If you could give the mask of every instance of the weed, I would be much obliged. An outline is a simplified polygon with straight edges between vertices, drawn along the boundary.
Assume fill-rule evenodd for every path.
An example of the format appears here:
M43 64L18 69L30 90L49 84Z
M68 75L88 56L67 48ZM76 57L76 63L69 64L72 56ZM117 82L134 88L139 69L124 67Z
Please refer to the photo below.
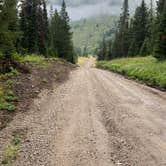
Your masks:
M11 71L7 73L3 74L0 75L0 79L4 79L11 78L15 76L18 76L20 74L17 70L12 67L10 69Z
M10 79L6 81L5 84L6 88L8 89L12 89L17 82L17 81L12 79L11 81Z
M97 62L96 66L100 68L120 73L124 75L126 75L133 79L139 80L147 83L150 85L157 86L162 88L166 88L166 61L161 61L163 62L158 61L154 58L150 56L148 57L143 57L129 58L125 58L117 59L110 61L103 61Z
M12 163L13 161L17 159L18 155L19 147L21 143L21 136L19 134L15 134L17 135L14 135L9 146L7 147L3 156L2 160L1 164L2 162L2 165L8 165Z
M0 103L0 110L4 110L13 112L14 110L15 112L16 108L13 104L6 103L2 103L1 105Z
M15 146L18 146L21 142L21 136L18 134L14 135L14 136L12 140L12 144Z
M4 155L2 160L2 164L4 165L11 164L14 159L15 161L18 155L18 150L19 150L18 146L15 146L11 145L7 147Z

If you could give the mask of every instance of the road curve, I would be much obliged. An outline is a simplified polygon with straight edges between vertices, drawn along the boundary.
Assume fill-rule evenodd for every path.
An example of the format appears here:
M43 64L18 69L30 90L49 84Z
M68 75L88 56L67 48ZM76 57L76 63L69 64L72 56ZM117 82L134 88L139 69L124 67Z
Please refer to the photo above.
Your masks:
M90 60L86 66L71 72L69 80L57 88L56 87L50 95L44 91L36 101L27 116L22 118L19 125L28 128L27 138L21 146L19 158L13 165L18 166L105 166L112 166L116 165L127 166L166 166L166 94L157 90L145 86L124 78L113 73L90 67L92 62Z

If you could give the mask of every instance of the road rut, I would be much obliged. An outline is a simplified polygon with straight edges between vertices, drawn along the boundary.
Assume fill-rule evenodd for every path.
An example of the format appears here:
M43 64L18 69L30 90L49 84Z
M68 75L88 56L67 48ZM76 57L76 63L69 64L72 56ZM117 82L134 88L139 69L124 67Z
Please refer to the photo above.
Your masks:
M166 94L157 90L145 86L124 78L116 74L105 71L99 69L91 68L91 60L87 65L71 72L69 80L64 83L50 93L43 91L38 99L36 99L31 109L26 116L20 115L16 117L19 121L13 121L11 125L15 125L19 128L26 128L28 132L26 138L21 147L19 157L13 165L18 166L94 166L112 166L116 165L127 166L166 166Z

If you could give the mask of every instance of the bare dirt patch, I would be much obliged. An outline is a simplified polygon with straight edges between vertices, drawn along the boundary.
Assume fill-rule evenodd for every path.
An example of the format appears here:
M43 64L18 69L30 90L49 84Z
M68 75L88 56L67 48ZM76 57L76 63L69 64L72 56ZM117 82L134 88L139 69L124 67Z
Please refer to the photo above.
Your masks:
M3 129L13 118L17 113L21 111L23 112L28 111L30 104L33 100L35 98L36 98L41 91L46 88L48 89L52 88L53 82L58 84L68 79L68 75L71 70L75 68L75 66L66 62L62 60L46 60L46 66L41 66L38 64L28 62L24 63L20 63L20 64L15 66L18 70L20 72L19 76L15 76L9 79L7 78L3 80L1 80L1 84L6 84L8 80L9 81L13 83L14 83L12 89L12 90L17 97L18 101L12 103L17 107L16 111L8 111L6 110L0 111L0 129Z

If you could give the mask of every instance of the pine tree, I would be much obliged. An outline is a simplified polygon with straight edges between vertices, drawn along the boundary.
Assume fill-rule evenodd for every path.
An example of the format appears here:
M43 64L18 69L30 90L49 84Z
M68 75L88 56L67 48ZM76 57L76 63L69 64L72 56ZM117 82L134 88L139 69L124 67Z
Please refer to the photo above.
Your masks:
M48 20L47 13L46 4L45 0L41 0L41 3L38 9L38 41L39 53L46 56L47 54L48 41L49 37L48 38L49 34L48 26Z
M155 45L155 49L154 56L159 59L166 59L166 27L165 29L166 25L166 2L162 1L160 1L162 0L158 1L157 20L157 32ZM163 4L164 2L164 6Z
M113 48L113 55L114 53L116 57L123 56L127 56L129 47L129 38L128 34L129 30L129 11L128 0L124 0L123 6L122 11L123 9L121 16L120 14L120 18L117 32L116 34L114 43Z
M113 58L112 51L112 40L109 40L107 44L107 56L106 60L111 60Z
M120 45L121 43L118 31L116 31L115 37L113 43L112 49L112 53L114 58L121 57L121 51L120 47L121 49Z
M76 59L76 55L74 49L72 39L72 35L70 26L69 21L70 21L69 18L68 14L66 10L66 6L65 1L63 1L62 6L60 13L57 12L57 10L55 10L54 14L52 14L50 22L49 30L50 32L50 43L49 54L51 53L52 56L57 56L61 58L63 58L70 62L75 63Z
M107 58L107 47L106 42L105 35L103 35L103 39L100 45L100 46L98 54L98 60L106 60Z
M22 43L22 47L29 53L38 53L38 44L37 46L38 40L38 17L37 12L38 14L38 9L39 1L37 0L26 0L24 1L23 1L21 6L20 21L20 28L23 33Z
M147 45L146 43L147 47L147 50L146 50L149 54L153 54L154 42L155 26L154 12L153 5L153 0L151 0L150 3L150 10L148 11L148 15L147 30L148 28L147 32L146 39L145 38Z
M66 5L64 0L63 0L62 5L62 7L60 13L61 22L60 26L59 39L61 39L59 43L58 49L58 53L60 57L65 59L69 61L74 63L75 61L75 57L76 59L75 55L72 41L72 35L70 26L69 22L70 20L68 14L66 10Z
M137 7L137 9L136 9L132 24L132 31L131 29L132 35L132 40L131 40L132 42L130 46L131 49L132 45L134 45L140 50L147 36L148 32L148 13L145 1L143 0L142 1L141 6ZM137 50L132 54L135 55L141 51L136 52L138 51Z
M21 7L20 20L20 28L23 33L22 43L22 47L26 50L27 53L39 53L45 55L47 55L48 39L49 30L48 29L48 22L46 5L46 1L44 0L24 0L22 3Z
M17 1L15 0L4 0L0 7L1 12L0 13L0 48L0 54L2 54L2 57L0 58L10 59L12 55L15 51L15 44L18 37L17 30L17 8L16 10Z
M60 34L61 28L60 30L61 19L56 9L53 15L52 13L52 16L50 22L50 45L49 52L50 56L58 57L59 55L59 49L61 46L61 41L60 43L61 37L60 39Z

